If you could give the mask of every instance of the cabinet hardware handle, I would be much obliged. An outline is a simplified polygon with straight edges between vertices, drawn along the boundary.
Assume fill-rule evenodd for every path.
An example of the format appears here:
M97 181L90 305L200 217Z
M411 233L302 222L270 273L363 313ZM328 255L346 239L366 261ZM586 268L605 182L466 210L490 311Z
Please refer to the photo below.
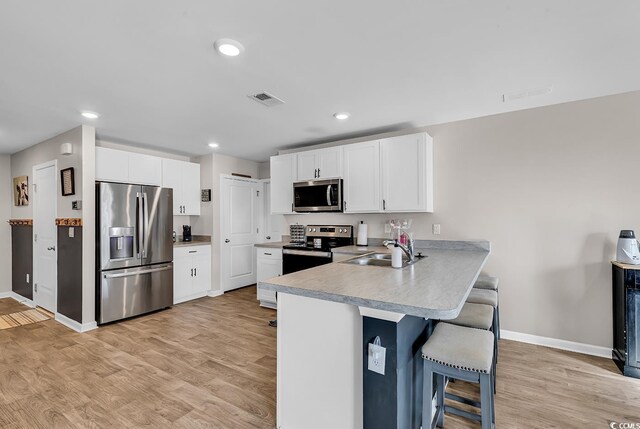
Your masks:
M320 170L318 167L318 178L320 178Z
M197 251L196 250L192 250L187 253L197 253Z
M51 250L55 251L55 246L51 246L53 247L48 247L47 250Z
M231 241L229 239L225 239L225 243L229 243Z
M271 255L273 254L271 253L266 253L265 251L264 255L272 256Z
M195 270L191 269L191 275L193 278L194 273L193 275L193 271Z
M343 201L343 206L344 206L343 208L346 212L347 208L347 204L346 201Z
M194 268L194 276L197 276L197 268Z
M383 210L386 210L386 200L383 199Z
M266 236L266 239L269 240L272 238L270 236Z

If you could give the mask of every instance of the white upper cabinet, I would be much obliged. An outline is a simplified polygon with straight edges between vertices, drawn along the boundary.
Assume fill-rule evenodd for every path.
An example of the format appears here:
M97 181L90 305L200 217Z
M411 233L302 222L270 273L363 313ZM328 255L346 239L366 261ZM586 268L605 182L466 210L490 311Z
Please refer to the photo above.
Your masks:
M382 139L380 143L382 208L383 212L433 212L433 140L428 134L423 133Z
M129 182L131 183L160 186L162 182L162 171L161 158L153 156L134 153L129 153Z
M331 178L338 178L342 177L342 162L343 152L342 147L334 147L329 148L302 152L298 153L297 168L297 181Z
M380 195L380 146L379 141L367 142L343 146L344 165L343 180L344 212L352 213L379 212L382 208L382 201Z
M285 154L287 155L272 156L270 159L270 173L271 177L270 196L270 208L272 214L288 214L293 213L293 184L297 176L297 154Z
M200 215L200 165L196 163L167 159L162 159L162 187L173 188L173 215Z
M101 147L96 147L96 180L101 181L116 182L160 186L162 181L161 162L161 158L153 156Z

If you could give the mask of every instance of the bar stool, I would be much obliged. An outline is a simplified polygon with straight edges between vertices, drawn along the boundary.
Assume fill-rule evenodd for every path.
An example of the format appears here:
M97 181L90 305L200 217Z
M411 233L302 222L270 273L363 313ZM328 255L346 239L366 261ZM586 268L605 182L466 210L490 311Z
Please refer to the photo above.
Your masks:
M464 327L441 322L437 324L432 334L422 348L423 365L424 370L422 424L422 429L431 429L435 426L444 427L444 412L450 413L481 422L483 429L493 429L495 425L495 412L493 383L494 363L493 355L495 338L491 333L485 330ZM480 384L481 398L479 403L470 399L458 397L460 402L480 408L480 415L453 407L444 405L444 393L446 377ZM436 383L436 410L433 419L433 386L434 374Z
M471 291L466 302L471 303L490 305L494 308L493 321L492 329L496 335L496 340L500 340L500 324L499 311L498 292L493 290L485 289L478 289L474 287Z
M497 291L498 289L499 278L486 275L479 275L473 287L477 289L485 289Z

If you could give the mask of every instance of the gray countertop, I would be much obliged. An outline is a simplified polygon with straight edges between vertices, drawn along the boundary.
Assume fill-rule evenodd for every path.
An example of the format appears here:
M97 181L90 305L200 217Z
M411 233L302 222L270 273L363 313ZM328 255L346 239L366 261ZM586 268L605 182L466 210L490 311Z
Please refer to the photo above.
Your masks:
M203 245L211 245L211 236L205 235L192 235L192 241L186 242L182 240L182 236L179 236L176 242L173 243L174 247L192 246Z
M338 262L266 280L259 283L259 287L269 290L399 313L428 318L441 319L451 319L457 317L471 289L490 253L490 244L486 241L450 241L427 240L416 242L416 252L420 252L427 257L403 269L372 266L362 266ZM351 253L355 255L388 250L384 248L348 246L334 249L336 253Z

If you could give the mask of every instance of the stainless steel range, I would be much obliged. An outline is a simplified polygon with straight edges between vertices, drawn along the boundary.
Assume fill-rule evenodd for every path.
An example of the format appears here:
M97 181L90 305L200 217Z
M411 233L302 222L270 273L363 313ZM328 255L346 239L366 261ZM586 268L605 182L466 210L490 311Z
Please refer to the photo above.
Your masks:
M310 268L333 262L331 249L336 247L353 245L353 226L349 225L308 225L305 230L306 236L304 241L283 246L283 274L288 274Z

